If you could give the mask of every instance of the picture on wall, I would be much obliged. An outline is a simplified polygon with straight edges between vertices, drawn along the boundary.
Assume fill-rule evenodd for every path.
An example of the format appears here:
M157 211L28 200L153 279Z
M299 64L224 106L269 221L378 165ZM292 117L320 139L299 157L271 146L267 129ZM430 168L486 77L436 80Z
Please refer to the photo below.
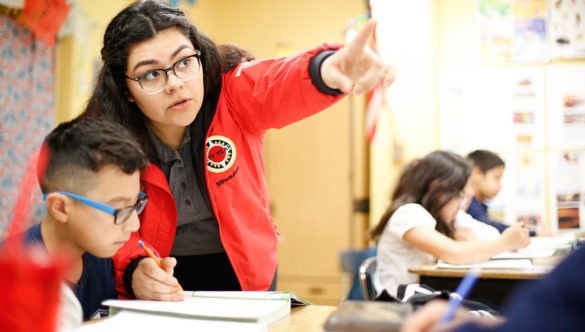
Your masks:
M547 12L547 0L479 0L479 30L481 50L481 61L490 63L497 62L536 63L547 62L550 58L549 52Z
M551 208L551 218L552 229L557 232L578 231L585 229L585 207L584 203L585 195L585 151L566 150L568 151L561 151L551 154L550 163L550 189L551 201L553 205Z
M555 0L551 7L550 20L550 41L551 55L553 59L581 58L585 58L585 1L565 0Z

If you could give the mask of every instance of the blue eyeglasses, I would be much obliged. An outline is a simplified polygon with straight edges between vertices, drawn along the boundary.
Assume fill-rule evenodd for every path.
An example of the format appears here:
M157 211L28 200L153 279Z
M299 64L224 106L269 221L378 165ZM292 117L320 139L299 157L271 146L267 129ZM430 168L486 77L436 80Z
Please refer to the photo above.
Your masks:
M59 193L72 198L82 203L114 216L114 223L118 225L123 223L127 221L132 215L135 210L138 215L143 211L146 204L148 200L148 196L144 193L140 192L138 196L137 201L134 205L116 209L110 206L90 199L83 196L68 192L64 191L56 191ZM43 195L43 200L46 200L46 197L51 193L47 193Z

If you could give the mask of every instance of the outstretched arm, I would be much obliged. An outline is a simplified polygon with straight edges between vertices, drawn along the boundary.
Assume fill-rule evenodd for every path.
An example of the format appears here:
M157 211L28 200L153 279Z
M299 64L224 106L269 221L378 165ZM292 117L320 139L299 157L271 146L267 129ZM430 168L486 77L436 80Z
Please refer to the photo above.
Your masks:
M370 90L382 82L387 87L395 80L395 68L383 62L379 55L374 52L368 45L368 41L375 31L377 22L374 20L369 20L358 34L349 44L325 59L321 67L321 76L325 84L332 89L338 89L345 93L353 91L356 95Z

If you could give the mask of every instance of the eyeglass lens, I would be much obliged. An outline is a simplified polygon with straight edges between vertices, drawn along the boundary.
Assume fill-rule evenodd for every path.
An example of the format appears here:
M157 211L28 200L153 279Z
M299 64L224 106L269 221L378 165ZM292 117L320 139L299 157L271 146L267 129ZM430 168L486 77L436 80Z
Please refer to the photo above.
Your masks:
M200 67L200 63L198 58L198 54L194 54L178 61L171 67L165 70L159 69L151 71L140 77L138 81L144 90L152 93L160 91L166 87L168 80L168 71L172 70L177 77L183 81L187 81L194 78L199 73Z
M133 212L136 211L137 215L138 215L143 211L146 204L148 200L147 196L141 194L138 199L138 200L134 206L130 206L117 210L115 217L114 224L121 224L127 221L131 217Z

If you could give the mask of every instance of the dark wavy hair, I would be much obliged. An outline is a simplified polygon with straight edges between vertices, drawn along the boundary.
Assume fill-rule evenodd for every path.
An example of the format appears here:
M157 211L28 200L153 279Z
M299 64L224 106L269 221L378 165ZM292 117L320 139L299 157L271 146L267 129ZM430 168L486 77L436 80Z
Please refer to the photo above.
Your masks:
M77 118L68 122L62 123L50 132L44 140L39 156L38 179L43 193L61 190L72 191L79 194L83 194L97 184L95 174L109 164L117 167L127 175L147 168L148 160L140 145L129 131L119 124L103 119Z
M159 0L143 0L132 4L125 8L112 19L105 32L101 52L103 64L92 94L86 105L85 109L80 116L93 118L103 117L123 125L131 130L137 136L151 160L153 151L152 144L148 138L145 117L136 104L128 101L129 93L125 76L130 49L133 45L155 37L158 32L171 28L175 28L182 32L192 43L194 48L201 52L201 60L204 79L204 97L200 112L211 111L215 109L220 91L222 68L221 57L215 43L205 35L198 31L181 9L172 7Z
M223 72L226 73L233 69L241 63L245 61L252 61L256 59L255 56L250 53L246 50L234 44L220 44L218 48L222 58L223 68Z
M457 154L446 151L433 151L420 160L415 160L406 166L390 199L390 204L377 225L371 232L372 239L378 240L394 212L400 207L409 203L416 203L421 205L437 220L436 230L452 238L454 233L452 222L441 217L440 211L450 200L459 195L464 188L471 174L471 166L467 160Z

